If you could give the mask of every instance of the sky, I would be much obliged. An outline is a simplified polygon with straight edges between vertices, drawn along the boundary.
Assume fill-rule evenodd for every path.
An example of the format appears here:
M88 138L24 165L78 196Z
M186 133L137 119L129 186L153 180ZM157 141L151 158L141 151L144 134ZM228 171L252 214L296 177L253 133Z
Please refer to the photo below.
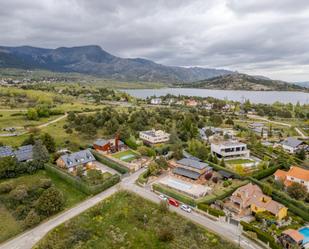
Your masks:
M161 64L177 66L198 66L210 68L221 68L288 81L309 81L309 0L158 0L154 1L150 0L0 0L0 45L7 46L14 46L27 45L50 48L79 46L84 45L99 45L105 50L117 56L134 58L139 57L149 59Z

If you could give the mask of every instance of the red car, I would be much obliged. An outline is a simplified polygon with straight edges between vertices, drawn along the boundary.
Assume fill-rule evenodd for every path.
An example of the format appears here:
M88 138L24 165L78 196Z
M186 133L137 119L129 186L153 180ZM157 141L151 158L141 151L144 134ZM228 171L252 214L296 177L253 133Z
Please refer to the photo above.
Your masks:
M179 206L179 202L176 200L172 198L169 198L168 201L169 204L174 206L177 207Z

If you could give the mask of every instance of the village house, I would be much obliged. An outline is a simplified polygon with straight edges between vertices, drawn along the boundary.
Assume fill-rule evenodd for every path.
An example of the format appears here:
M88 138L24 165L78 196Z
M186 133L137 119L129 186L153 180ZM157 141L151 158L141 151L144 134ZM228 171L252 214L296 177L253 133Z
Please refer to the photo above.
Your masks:
M154 105L158 105L162 104L162 102L161 98L152 98L150 102L150 103Z
M190 99L186 101L186 106L192 107L196 107L198 104L198 102L197 101L193 99Z
M211 167L206 163L191 159L187 158L183 158L183 159L176 161L170 161L169 165L173 168L173 174L183 176L193 180L197 180L207 173L212 172L212 167Z
M294 182L304 185L307 189L308 192L309 190L309 170L304 169L299 167L293 166L291 166L289 170L290 171L285 171L278 169L274 174L275 180L280 181L282 181L287 188L289 186Z
M239 142L235 140L230 140L226 141L223 140L219 141L212 141L211 146L211 152L213 156L216 156L221 159L222 158L226 159L239 158L249 158L250 156L250 150L247 149L247 145L244 143Z
M234 192L230 198L230 204L232 204L233 211L237 213L241 217L254 213L264 212L266 211L272 214L279 220L280 220L287 216L287 208L283 205L273 200L268 196L263 194L262 190L256 185L250 183L246 185L239 188Z
M265 139L269 138L268 137L268 130L263 123L251 123L248 125L249 129L250 129L257 135Z
M297 152L298 151L302 149L308 149L308 145L305 142L292 137L289 137L287 138L281 142L280 142L279 146L282 146L282 148L292 154Z
M11 149L13 148L9 146L4 146L0 147L0 157L8 157L8 156L16 158L18 162L25 162L33 160L33 145L24 145L26 146L21 146L19 147L15 150Z
M302 243L304 239L304 235L302 234L298 231L294 229L288 229L284 231L283 231L281 236L279 237L279 241L280 241L284 248L289 249L298 248L302 248Z
M116 135L116 138L114 139L97 139L93 144L93 148L98 151L109 153L113 153L127 149L127 147Z
M96 159L95 158L90 151L91 150L86 149L78 152L63 155L57 159L56 163L58 167L68 170L71 173L75 174L78 167L82 167L84 171L85 170L95 168L95 163Z
M156 130L152 129L154 130L142 131L139 134L139 138L145 142L143 143L152 144L156 144L168 142L170 138L170 134L165 132L161 130Z

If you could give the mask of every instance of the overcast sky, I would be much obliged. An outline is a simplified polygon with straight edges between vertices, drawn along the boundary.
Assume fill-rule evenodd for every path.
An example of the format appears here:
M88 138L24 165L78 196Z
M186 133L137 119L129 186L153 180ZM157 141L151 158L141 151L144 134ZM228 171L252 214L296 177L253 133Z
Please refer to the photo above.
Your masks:
M309 81L309 0L0 0L0 44L8 46L28 45L52 48L63 46L74 46L94 44L100 45L104 50L121 57L143 57L166 65L189 66L198 66L214 68L224 68L252 74L257 74L288 81Z

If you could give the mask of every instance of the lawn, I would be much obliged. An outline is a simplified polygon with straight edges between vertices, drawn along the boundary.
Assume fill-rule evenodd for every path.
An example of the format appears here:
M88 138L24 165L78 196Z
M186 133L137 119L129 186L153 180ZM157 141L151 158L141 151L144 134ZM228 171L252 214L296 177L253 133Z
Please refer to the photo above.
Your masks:
M112 155L113 157L121 160L126 162L130 162L137 158L139 155L135 152L131 150L125 150L127 151L122 151L114 154Z
M139 249L143 248L152 249L186 249L190 248L209 249L224 249L222 248L236 249L236 246L222 239L218 236L183 218L175 213L169 212L155 204L129 192L122 191L117 193L78 216L70 220L59 226L50 232L34 247L35 249L56 248L70 248L74 249L89 248L95 249L98 248L118 249L122 248Z
M253 163L254 161L250 159L232 159L224 161L228 164L240 164Z
M86 194L79 191L56 176L46 172L44 169L32 175L26 175L16 178L5 180L1 180L0 183L9 182L16 186L24 185L30 189L35 185L39 183L41 179L51 179L54 186L61 191L64 196L65 202L65 209L69 208L87 198ZM16 218L14 214L14 210L10 210L4 205L6 200L6 196L4 194L0 194L0 243L18 234L26 229L23 224L23 221Z

